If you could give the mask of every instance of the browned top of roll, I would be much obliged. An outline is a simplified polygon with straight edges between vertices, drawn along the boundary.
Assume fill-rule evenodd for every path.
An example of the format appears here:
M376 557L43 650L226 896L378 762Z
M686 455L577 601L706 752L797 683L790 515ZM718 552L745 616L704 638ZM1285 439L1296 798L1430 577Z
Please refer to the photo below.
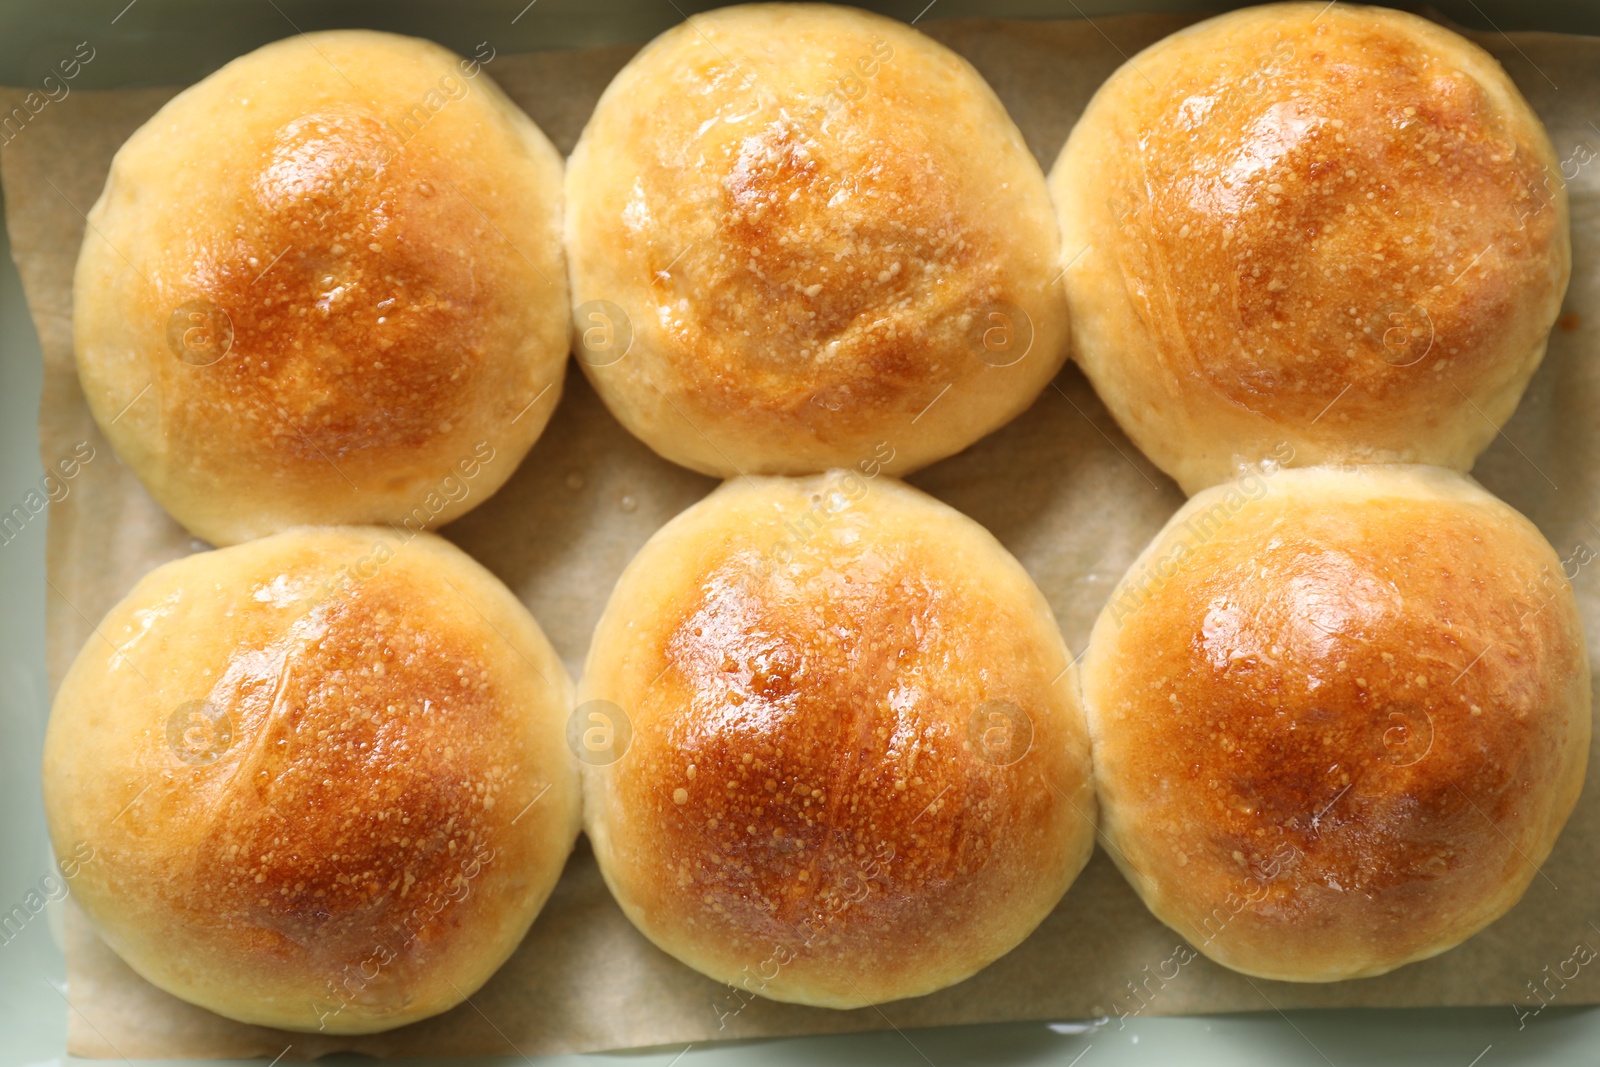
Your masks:
M601 627L584 694L613 701L632 717L633 743L621 761L602 770L598 805L589 815L597 851L626 909L658 943L704 971L775 998L836 1006L910 995L954 982L1008 949L1047 912L1088 853L1093 813L1081 721L1064 682L1067 663L1053 621L1019 567L970 523L899 486L880 482L786 560L769 554L785 520L839 495L841 482L814 479L794 485L763 480L755 490L733 482L646 552ZM758 973L776 952L780 975Z
M476 208L449 185L458 163L417 145L409 151L396 129L367 108L333 105L295 119L262 139L253 157L236 157L245 205L227 237L191 247L188 296L228 310L232 331L232 354L201 375L173 361L166 364L173 378L182 375L188 402L175 414L186 437L226 419L237 434L243 421L262 446L298 463L366 449L407 449L424 445L466 412L483 366L488 325L524 301L514 260L503 278L498 263L462 253L464 247L496 240Z
M1511 905L1533 877L1572 805L1587 759L1588 675L1576 610L1555 554L1525 519L1456 475L1280 471L1265 494L1213 488L1181 511L1111 600L1085 667L1085 685L1108 832L1157 914L1196 936L1196 946L1239 969L1274 977L1327 978L1376 973L1451 946Z
M617 801L655 823L655 846L678 856L697 855L712 864L700 883L702 902L744 936L784 933L817 911L845 905L844 891L864 866L892 855L877 892L858 904L849 921L858 938L928 910L927 891L958 891L966 873L986 867L996 838L1033 830L1051 817L1057 801L1033 774L1020 781L973 750L966 721L974 709L991 700L1039 706L1044 676L1004 679L990 688L977 676L952 678L940 667L949 662L995 662L1018 638L1000 618L982 633L965 624L965 598L928 580L931 560L914 550L871 560L852 574L806 591L767 581L736 556L711 570L673 629L646 651L667 675L642 706L643 718L673 709L706 709L706 718L679 715L640 737L640 761L660 759L656 773L626 777ZM916 709L894 707L917 693ZM661 779L682 783L668 791Z
M208 819L192 824L195 865L187 889L172 902L197 925L238 924L245 940L270 955L310 945L335 971L374 937L387 942L408 901L446 892L461 872L458 860L489 851L537 787L515 779L530 755L511 700L473 642L427 622L380 577L316 619L321 637L248 648L259 664L279 666L278 672L231 671L206 697L215 706L226 707L249 742L206 777L244 789L218 789ZM422 957L452 923L423 915L410 951ZM150 855L152 870L167 867L172 857Z

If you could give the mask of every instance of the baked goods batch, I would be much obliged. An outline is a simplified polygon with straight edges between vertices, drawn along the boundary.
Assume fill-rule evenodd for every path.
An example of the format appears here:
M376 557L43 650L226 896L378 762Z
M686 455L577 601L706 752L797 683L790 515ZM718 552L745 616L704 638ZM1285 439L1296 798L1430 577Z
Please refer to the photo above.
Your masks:
M363 30L301 35L242 57L175 98L123 145L89 221L74 285L74 338L85 398L115 452L180 524L218 546L151 571L97 627L57 692L45 745L45 810L58 854L90 840L98 857L73 888L106 944L158 987L229 1018L288 1029L370 1033L447 1011L482 987L536 920L582 827L621 910L655 945L706 976L771 999L842 1009L928 993L963 980L1018 945L1060 903L1100 840L1151 912L1211 959L1252 976L1320 982L1377 974L1456 946L1518 902L1577 803L1590 746L1590 676L1577 608L1555 553L1533 525L1463 474L1510 414L1542 357L1571 269L1566 197L1541 123L1488 54L1432 22L1385 9L1289 2L1206 20L1135 55L1099 89L1046 178L995 95L966 61L903 23L828 4L753 4L720 9L662 34L616 75L567 163L477 65L427 43ZM1192 496L1126 573L1077 660L1033 579L983 527L896 478L968 446L1029 406L1071 356L1129 437ZM488 571L430 532L493 494L532 447L557 402L568 347L617 421L666 459L729 480L651 536L613 588L576 688L527 609Z

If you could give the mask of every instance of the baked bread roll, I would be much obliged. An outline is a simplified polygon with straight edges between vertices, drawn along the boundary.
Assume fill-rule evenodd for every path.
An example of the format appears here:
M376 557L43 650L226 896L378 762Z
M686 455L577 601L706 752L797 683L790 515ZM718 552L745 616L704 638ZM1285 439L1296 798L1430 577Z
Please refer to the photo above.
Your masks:
M74 333L80 382L101 431L158 502L196 536L225 545L299 524L390 523L417 531L438 526L487 498L509 477L546 423L560 394L570 323L561 239L561 159L541 132L492 83L479 64L424 41L360 30L289 37L236 60L170 101L118 150L102 197L91 211L74 283Z
M518 945L555 884L579 829L579 783L564 738L572 685L533 618L494 577L449 543L426 534L407 543L377 528L306 528L169 563L151 572L107 615L69 670L55 701L45 742L43 798L57 856L88 843L95 858L77 869L72 892L109 945L141 976L174 995L238 1021L297 1030L364 1034L443 1012L479 988Z
M1463 476L1437 468L1376 465L1257 473L1190 499L1133 565L1096 624L1081 675L1108 851L1154 914L1209 957L1236 970L1273 980L1326 981L1375 975L1442 952L1482 929L1516 903L1545 860L1581 789L1590 743L1590 681L1578 613L1558 557L1531 523Z
M696 970L734 986L724 1012L751 996L842 1009L922 994L956 983L1012 949L1053 909L1092 851L1094 807L1087 743L1072 664L1049 607L1018 562L975 522L900 482L837 471L809 478L732 480L662 528L627 566L596 629L574 718L593 720L604 757L584 759L585 824L605 879L626 914L655 944ZM605 749L625 729L631 741Z
M1130 439L1189 493L1227 479L1288 443L1297 465L1387 461L1429 463L1467 470L1512 412L1542 356L1571 271L1567 197L1548 136L1507 75L1485 51L1450 31L1402 11L1318 2L1251 7L1186 28L1137 55L1098 90L1063 150L1049 179L1061 221L1075 356Z
M761 4L725 8L695 17L654 40L609 84L569 161L567 220L578 357L607 406L625 426L666 459L709 474L803 474L856 465L892 440L891 473L903 473L958 451L1026 409L1059 368L1065 354L1065 300L1057 285L1057 232L1042 172L994 93L965 60L903 24L849 8L809 4Z

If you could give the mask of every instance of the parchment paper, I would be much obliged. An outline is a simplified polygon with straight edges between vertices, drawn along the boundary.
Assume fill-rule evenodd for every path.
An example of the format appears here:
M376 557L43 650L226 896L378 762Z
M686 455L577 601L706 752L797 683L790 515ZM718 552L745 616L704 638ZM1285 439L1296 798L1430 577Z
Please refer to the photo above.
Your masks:
M766 1036L964 1023L1339 1006L1505 1005L1507 1011L1600 1001L1600 965L1569 978L1578 945L1600 948L1600 793L1592 761L1588 787L1554 854L1515 911L1458 949L1383 977L1324 986L1252 981L1197 958L1141 1002L1131 990L1172 955L1179 938L1152 918L1100 852L1054 913L1025 944L964 984L923 998L843 1013L755 1000L738 1012L730 990L679 965L638 936L611 900L583 841L522 948L468 1005L399 1031L359 1039L293 1034L239 1025L173 999L139 979L99 941L79 914L69 915L70 1050L79 1056L184 1057L311 1056L346 1048L382 1056L582 1051ZM38 115L1 154L11 241L45 353L40 449L47 469L85 440L97 451L50 513L48 648L53 687L102 614L150 567L207 546L191 539L153 503L99 435L76 385L70 343L71 273L87 210L99 193L113 152L173 91L76 92ZM1079 651L1115 580L1183 498L1117 430L1080 374L1069 366L1023 417L969 449L910 480L988 526L1025 565L1052 603L1070 645ZM551 425L508 486L443 532L496 572L532 609L575 675L604 600L626 562L655 529L714 485L655 457L609 417L576 369ZM1573 181L1574 269L1566 316L1519 411L1475 471L1484 484L1535 520L1565 559L1580 542L1600 550L1599 367L1592 355L1600 322L1600 165L1587 164L1600 144L1600 38L1482 35L1544 118ZM1047 169L1088 97L1124 58L1193 18L1142 15L1085 22L943 22L924 27L972 60L1002 98ZM488 70L567 152L599 93L633 47L499 57ZM1594 657L1600 628L1600 563L1582 568L1576 583ZM22 93L2 90L7 111Z

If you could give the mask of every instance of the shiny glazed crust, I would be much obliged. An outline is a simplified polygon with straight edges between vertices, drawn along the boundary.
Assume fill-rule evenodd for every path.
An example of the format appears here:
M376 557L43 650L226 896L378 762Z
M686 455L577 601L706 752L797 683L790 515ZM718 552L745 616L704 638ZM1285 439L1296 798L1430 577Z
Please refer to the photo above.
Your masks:
M116 450L160 503L197 536L225 545L302 523L379 522L435 527L482 501L509 476L544 426L559 397L570 323L561 239L561 160L542 132L495 87L480 65L426 42L363 30L287 38L236 60L169 102L118 150L103 195L92 210L75 277L74 330L80 380L94 416ZM440 482L485 453L496 454L464 496L440 491Z
M1048 606L1018 563L977 524L900 482L839 471L812 478L733 480L665 526L629 564L598 626L580 692L579 716L597 699L632 722L632 743L615 763L585 765L586 826L607 882L630 919L665 952L749 995L841 1009L926 993L965 978L1014 947L1049 914L1092 850L1094 810L1087 743L1070 660Z
M1516 903L1545 860L1581 789L1591 736L1589 674L1576 605L1556 555L1530 522L1463 476L1437 468L1374 465L1261 473L1200 493L1179 511L1132 568L1096 624L1082 670L1107 849L1153 912L1208 956L1236 970L1276 980L1327 981L1373 975L1445 951L1484 927Z
M1191 494L1288 443L1299 466L1325 462L1423 462L1466 470L1511 413L1542 355L1570 276L1568 203L1551 145L1540 122L1494 59L1458 35L1412 15L1385 9L1316 2L1249 8L1187 28L1137 55L1096 93L1051 172L1051 188L1062 226L1075 355L1130 438Z
M52 839L63 864L92 850L71 881L72 892L109 945L142 976L168 992L233 1019L276 1027L344 1033L379 1031L444 1011L481 986L518 944L560 875L579 828L580 787L564 737L571 684L535 622L503 586L458 549L428 534L404 544L389 530L346 527L297 530L166 564L150 573L108 614L70 669L55 700L44 749L44 795Z
M632 334L626 353L585 360L585 370L618 419L665 458L710 474L805 474L859 463L886 437L897 442L891 473L905 472L959 450L1025 409L1066 356L1065 299L1053 282L1059 271L1056 227L1042 173L996 96L965 60L901 23L846 8L795 3L725 7L672 29L647 46L608 86L569 162L567 212L573 295L580 332L608 322L585 312L600 300L620 310Z

